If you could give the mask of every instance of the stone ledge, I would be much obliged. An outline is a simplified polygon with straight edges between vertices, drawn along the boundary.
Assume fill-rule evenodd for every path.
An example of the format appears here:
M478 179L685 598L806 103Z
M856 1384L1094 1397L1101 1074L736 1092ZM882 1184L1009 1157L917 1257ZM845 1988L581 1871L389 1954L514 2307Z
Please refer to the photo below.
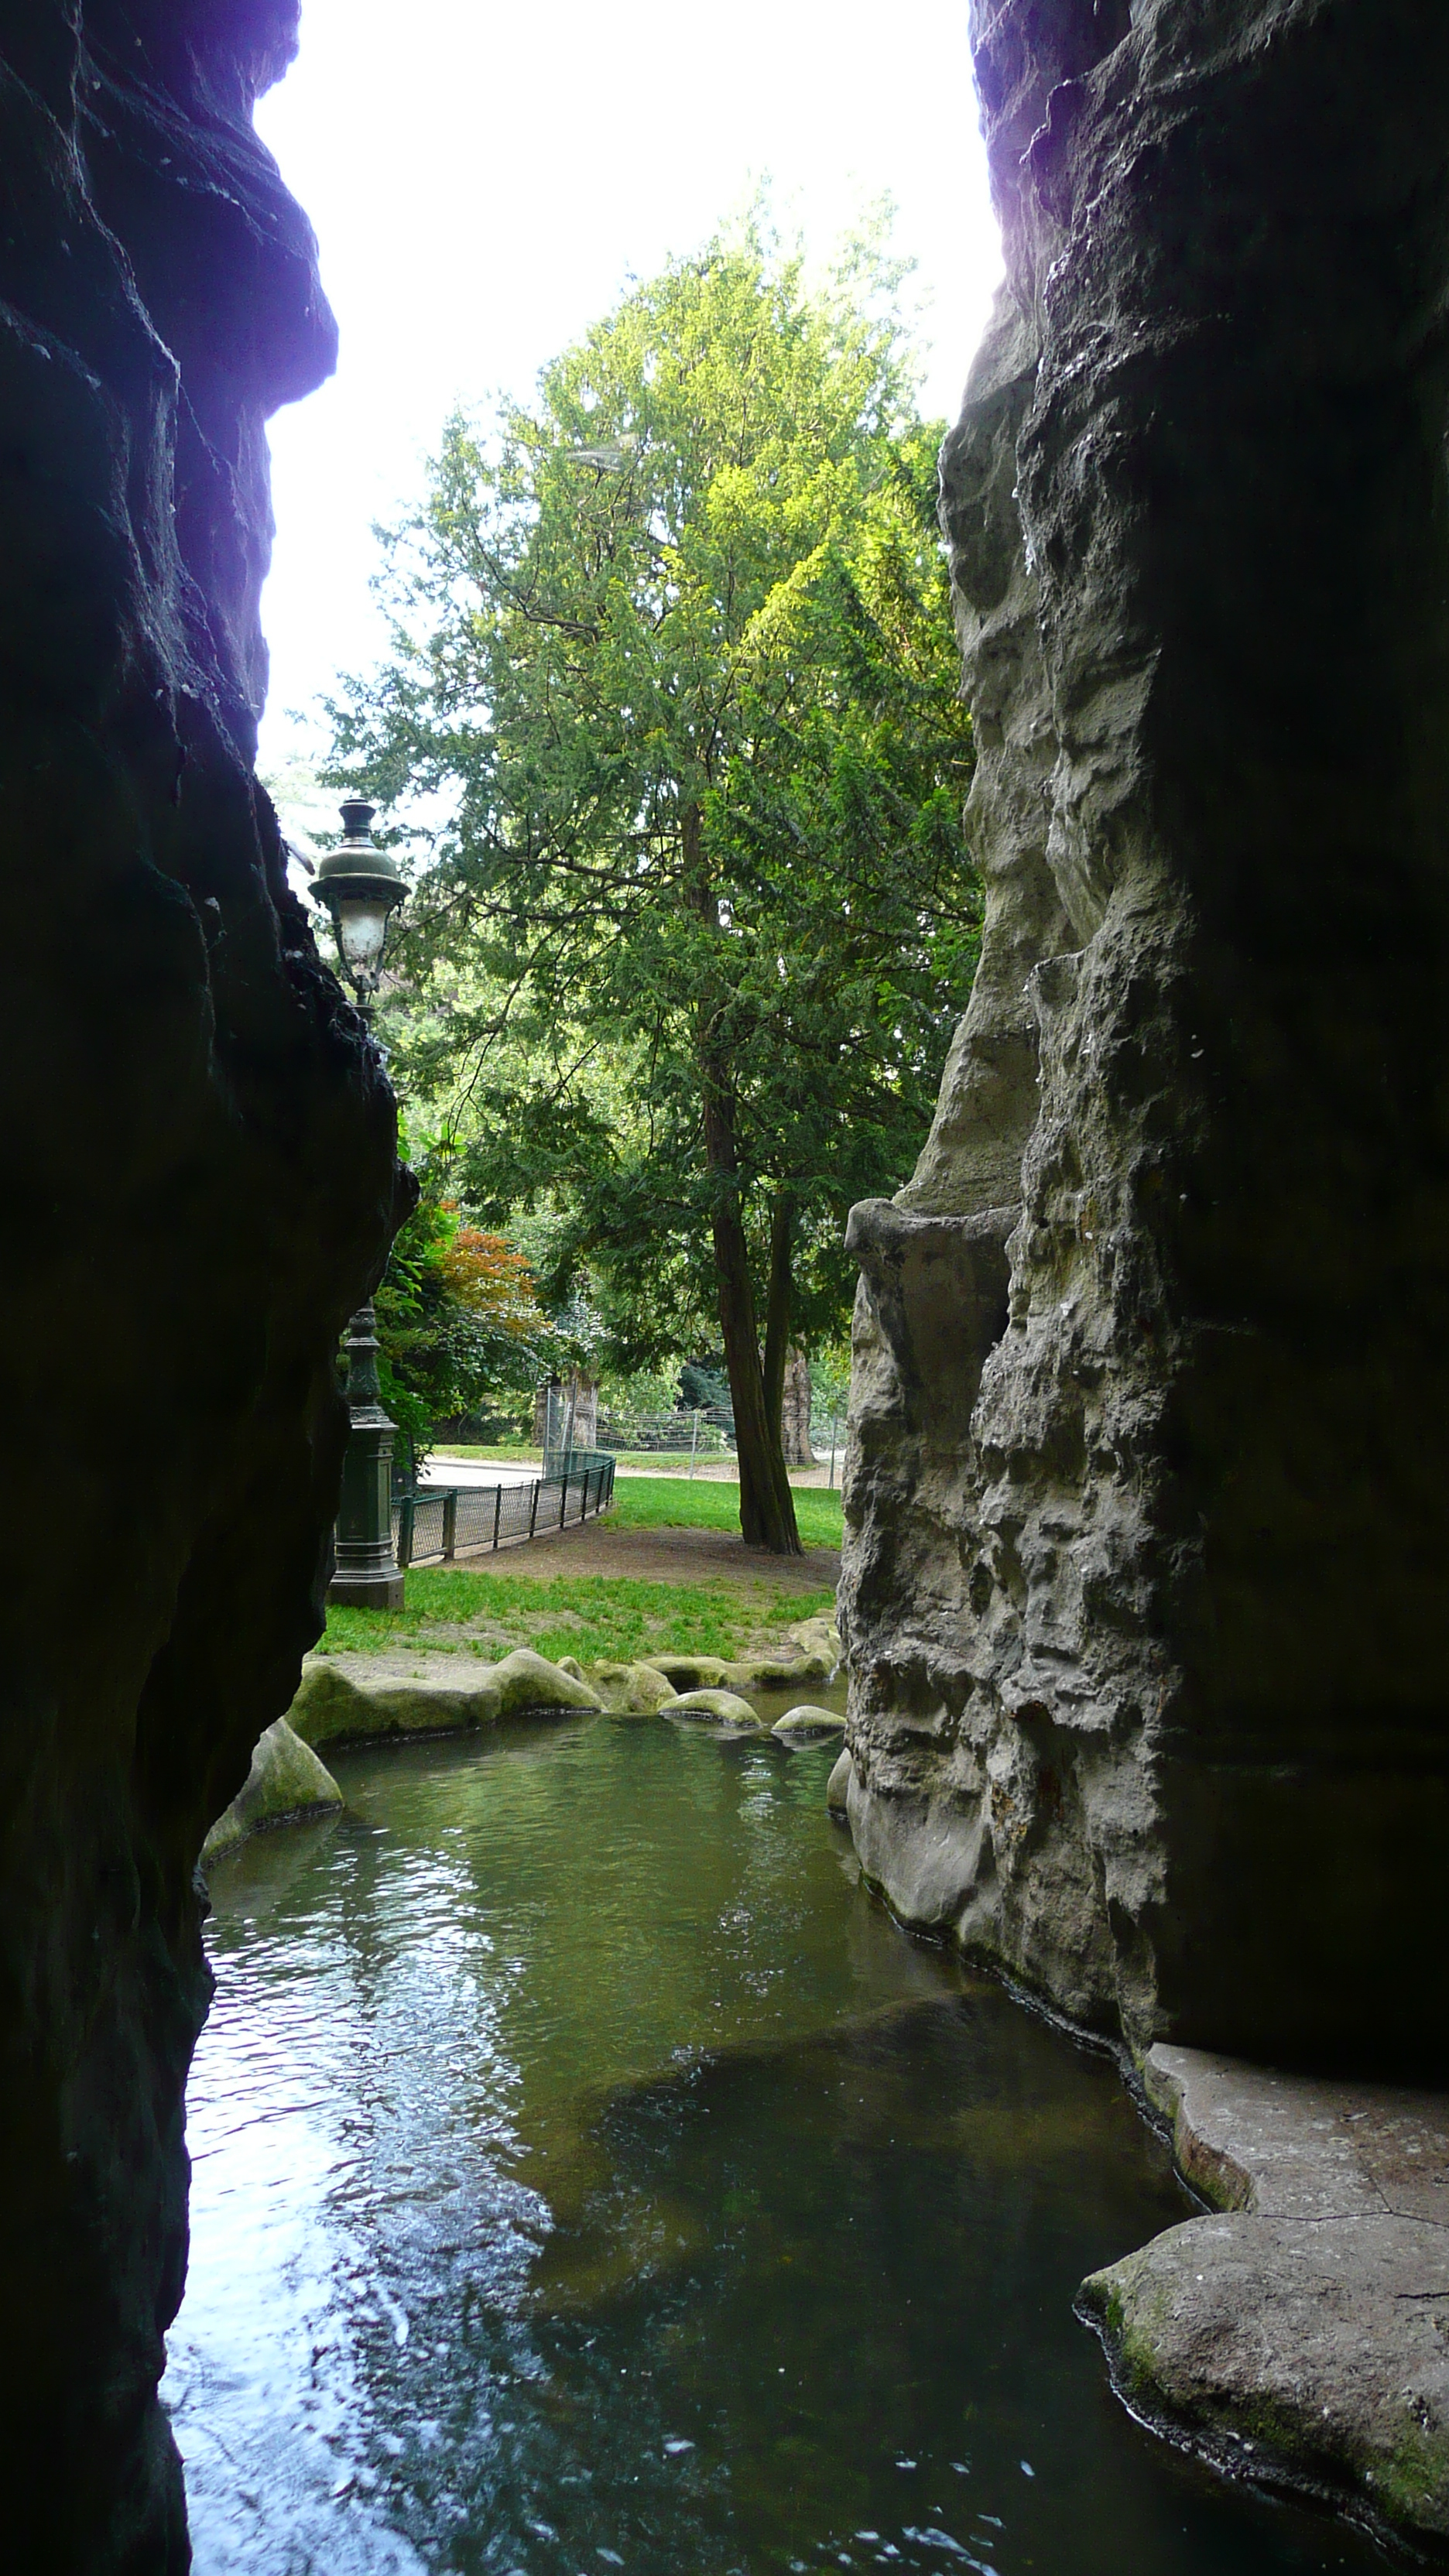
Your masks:
M517 1649L493 1666L467 1656L309 1656L288 1718L297 1735L310 1746L354 1744L380 1738L449 1733L489 1726L506 1717L602 1711L604 1703L592 1686L526 1648Z
M1120 2392L1136 2411L1191 2440L1227 2469L1297 2485L1417 2541L1449 2541L1449 2096L1283 2075L1194 2051L1155 2046L1141 2069L1150 2101L1171 2120L1180 2170L1219 2210L1171 2229L1082 2284L1080 2310L1102 2335Z

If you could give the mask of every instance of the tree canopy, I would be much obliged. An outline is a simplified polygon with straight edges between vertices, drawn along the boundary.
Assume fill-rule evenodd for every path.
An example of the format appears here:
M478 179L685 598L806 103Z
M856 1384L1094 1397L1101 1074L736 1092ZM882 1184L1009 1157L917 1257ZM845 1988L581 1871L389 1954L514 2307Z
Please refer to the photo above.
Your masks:
M745 1539L784 1549L798 1544L779 1436L780 1388L791 1334L837 1331L848 1286L838 1236L851 1199L897 1186L914 1162L976 956L979 895L960 825L971 760L935 514L938 426L917 418L892 266L869 240L816 289L755 220L631 290L611 315L543 372L534 404L503 403L489 425L451 421L421 509L387 540L388 658L336 708L335 778L376 798L421 852L418 888L400 951L410 1008L395 1037L409 1088L444 1107L463 1197L489 1223L541 1204L560 1212L561 1269L585 1259L619 1302L671 1329L713 1299L735 1406Z

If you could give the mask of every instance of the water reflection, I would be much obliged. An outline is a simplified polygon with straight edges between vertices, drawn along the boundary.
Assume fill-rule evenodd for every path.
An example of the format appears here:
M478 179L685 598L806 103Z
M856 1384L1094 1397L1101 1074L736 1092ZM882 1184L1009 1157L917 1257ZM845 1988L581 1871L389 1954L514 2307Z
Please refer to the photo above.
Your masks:
M199 2576L380 2576L395 2569L561 2576L618 2566L656 2576L853 2566L1241 2576L1375 2563L1362 2543L1206 2482L1134 2429L1106 2393L1100 2356L1069 2311L1079 2277L1182 2213L1183 2200L1107 2063L1076 2052L938 1954L905 1941L866 1895L821 1801L832 1752L718 1744L663 1725L600 1722L523 1730L486 1744L417 1746L338 1762L350 1812L331 1826L261 1838L215 1872L212 1944L219 1994L192 2080L193 2262L166 2389L185 2457Z

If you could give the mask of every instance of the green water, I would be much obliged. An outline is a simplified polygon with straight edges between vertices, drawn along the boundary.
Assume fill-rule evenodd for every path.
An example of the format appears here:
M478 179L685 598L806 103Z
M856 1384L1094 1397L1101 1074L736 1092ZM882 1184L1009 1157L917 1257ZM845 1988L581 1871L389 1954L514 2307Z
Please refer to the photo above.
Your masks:
M367 2576L442 2569L459 2576L713 2576L856 2566L1070 2576L1252 2576L1379 2564L1362 2541L1209 2480L1128 2420L1070 2303L1081 2275L1185 2214L1187 2202L1107 2061L1077 2050L939 1953L908 1941L861 1888L848 1842L822 1808L831 1753L605 1719L337 1759L349 1812L335 1823L262 1836L214 1872L210 1943L219 1989L192 2079L193 2263L165 2390L185 2458L198 2576Z

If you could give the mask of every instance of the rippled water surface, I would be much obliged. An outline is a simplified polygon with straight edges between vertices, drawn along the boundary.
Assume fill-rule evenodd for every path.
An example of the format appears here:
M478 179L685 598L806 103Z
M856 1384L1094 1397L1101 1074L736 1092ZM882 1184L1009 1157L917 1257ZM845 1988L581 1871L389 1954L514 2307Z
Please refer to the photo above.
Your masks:
M860 1888L848 1843L822 1808L831 1752L714 1740L665 1723L585 1722L337 1758L349 1812L335 1823L265 1835L213 1873L216 2002L192 2077L193 2253L166 2389L184 2455L199 2576L371 2576L429 2569L465 2576L714 2576L849 2566L1086 2576L1240 2576L1379 2565L1365 2543L1212 2482L1135 2428L1108 2393L1100 2351L1070 2310L1080 2276L1185 2214L1187 2204L1107 2061L1080 2052L939 1954L908 1941Z

